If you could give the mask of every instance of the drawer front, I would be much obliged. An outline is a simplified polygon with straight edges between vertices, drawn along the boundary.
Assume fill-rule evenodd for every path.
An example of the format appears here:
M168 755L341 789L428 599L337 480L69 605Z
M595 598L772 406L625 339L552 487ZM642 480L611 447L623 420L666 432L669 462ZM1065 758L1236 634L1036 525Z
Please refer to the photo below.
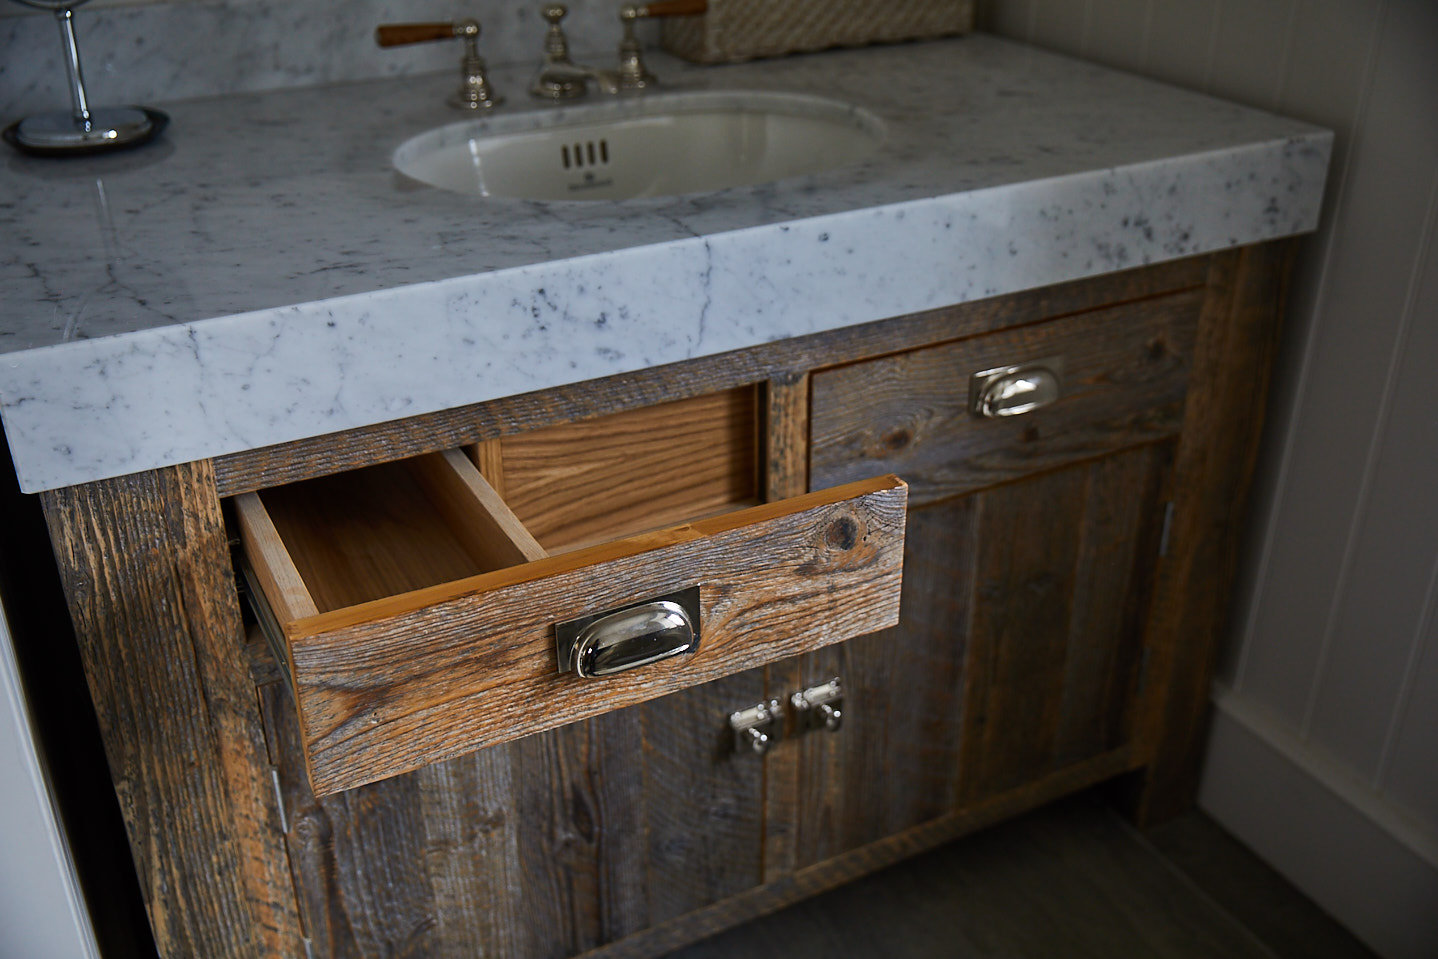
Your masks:
M437 761L627 706L778 659L892 625L898 619L907 487L891 476L726 514L298 619L278 616L312 785L320 796L398 774ZM697 651L601 679L582 679L556 668L555 624L695 586L699 587L701 639ZM285 610L284 584L295 579L247 541L247 550L266 594Z
M927 503L1177 434L1180 427L1203 292L1198 290L1067 317L818 372L812 376L810 487L823 488L880 472L900 474L910 485L913 505ZM986 419L971 412L970 379L975 373L1052 359L1062 360L1059 396L1050 404L1021 415Z

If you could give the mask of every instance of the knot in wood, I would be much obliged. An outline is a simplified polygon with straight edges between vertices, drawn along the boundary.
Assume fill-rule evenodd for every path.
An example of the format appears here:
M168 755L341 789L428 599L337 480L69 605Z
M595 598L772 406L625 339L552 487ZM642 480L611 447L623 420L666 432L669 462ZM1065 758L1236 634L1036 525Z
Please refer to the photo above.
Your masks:
M897 428L885 434L882 438L882 442L885 448L892 452L899 452L909 446L913 438L910 430L906 428Z
M828 546L836 550L847 551L853 549L859 538L859 525L852 516L843 516L830 523L825 532L825 541Z

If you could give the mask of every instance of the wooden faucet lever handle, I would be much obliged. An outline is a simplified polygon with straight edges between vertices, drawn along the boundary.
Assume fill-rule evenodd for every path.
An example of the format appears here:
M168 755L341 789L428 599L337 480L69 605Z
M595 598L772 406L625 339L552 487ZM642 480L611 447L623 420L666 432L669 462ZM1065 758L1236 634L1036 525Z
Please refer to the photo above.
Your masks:
M378 26L375 32L376 43L381 47L390 47L452 38L456 36L454 24L450 22L430 22L424 23L390 24Z
M702 15L707 12L707 0L656 0L640 7L641 15L645 17L656 17Z

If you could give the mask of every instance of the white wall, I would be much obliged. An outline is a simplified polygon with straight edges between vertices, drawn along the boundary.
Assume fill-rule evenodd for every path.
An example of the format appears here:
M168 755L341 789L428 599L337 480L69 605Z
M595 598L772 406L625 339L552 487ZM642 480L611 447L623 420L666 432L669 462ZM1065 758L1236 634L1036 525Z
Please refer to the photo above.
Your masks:
M99 954L63 837L60 833L30 730L4 610L0 607L0 957L34 959L98 959Z
M1199 802L1386 957L1438 957L1438 241L1438 2L1411 0L990 0L983 16L992 31L1331 127L1338 135L1322 230L1303 247L1275 388L1232 636L1220 667L1215 726Z

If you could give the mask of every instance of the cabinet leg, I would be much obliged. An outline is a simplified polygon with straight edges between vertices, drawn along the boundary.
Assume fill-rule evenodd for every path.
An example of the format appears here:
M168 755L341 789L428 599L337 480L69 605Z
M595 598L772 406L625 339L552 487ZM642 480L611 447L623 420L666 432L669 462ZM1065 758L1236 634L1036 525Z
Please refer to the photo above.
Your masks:
M205 461L42 494L46 517L150 920L162 956L296 956L304 953L256 699L243 649L243 631L212 466Z
M1145 684L1135 717L1136 755L1149 758L1147 767L1126 787L1128 812L1139 825L1155 824L1189 809L1196 794L1208 729L1210 686L1218 644L1223 640L1228 620L1227 598L1236 572L1250 482L1257 459L1270 378L1294 248L1293 241L1277 241L1212 258L1180 443L1176 452L1167 556L1161 561L1146 634L1150 639Z

